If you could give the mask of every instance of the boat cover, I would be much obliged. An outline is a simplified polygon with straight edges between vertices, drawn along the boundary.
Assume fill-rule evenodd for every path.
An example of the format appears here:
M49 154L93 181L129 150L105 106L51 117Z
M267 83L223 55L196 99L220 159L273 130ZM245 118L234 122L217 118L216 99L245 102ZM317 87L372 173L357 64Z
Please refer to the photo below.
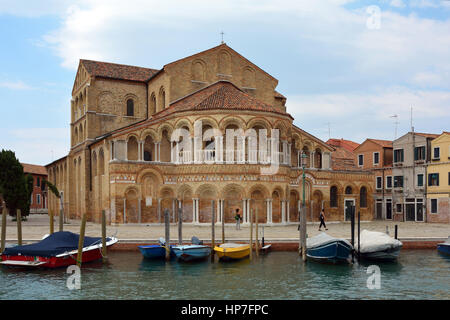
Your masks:
M16 256L14 255L32 256L51 257L60 254L78 249L79 235L68 231L63 231L59 232L56 232L49 236L39 242L27 245L17 246L5 249L2 255ZM101 237L88 237L84 236L84 248L94 244L101 244ZM110 237L105 240L109 241Z
M198 238L195 236L193 236L191 240L192 244L197 245L203 245L203 241Z
M244 244L232 243L224 243L226 244L222 244L218 247L225 248L236 248L240 247L249 246L248 244Z
M349 242L345 239L340 239L333 237L329 235L324 232L320 233L320 234L310 238L307 238L307 249L310 249L325 245L339 240L345 242L350 246L351 246L350 242Z
M402 242L389 236L386 233L366 230L362 230L360 237L360 253L367 253L379 251L384 251L384 250L396 248L402 246Z

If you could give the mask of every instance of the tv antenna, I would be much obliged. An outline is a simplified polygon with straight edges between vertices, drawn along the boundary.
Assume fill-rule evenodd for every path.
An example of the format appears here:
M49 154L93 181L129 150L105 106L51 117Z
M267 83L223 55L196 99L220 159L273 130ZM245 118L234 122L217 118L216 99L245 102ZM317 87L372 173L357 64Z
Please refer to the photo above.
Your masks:
M395 128L395 130L394 141L397 137L397 130L399 122L398 119L398 115L396 114L390 117L391 118L395 118L395 123L394 121Z
M413 121L413 108L411 105L411 113L410 117L411 127L411 131L414 132Z
M223 45L224 41L224 32L223 31L219 34L221 34L221 42Z

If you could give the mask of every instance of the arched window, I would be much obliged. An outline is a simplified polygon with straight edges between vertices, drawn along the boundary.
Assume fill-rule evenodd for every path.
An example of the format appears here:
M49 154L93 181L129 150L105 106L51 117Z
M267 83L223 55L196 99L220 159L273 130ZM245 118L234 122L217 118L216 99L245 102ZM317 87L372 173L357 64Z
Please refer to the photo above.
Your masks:
M127 116L134 116L134 103L133 99L128 99L127 102Z
M345 194L350 195L348 194L352 194L352 190L351 186L347 186L345 190Z
M362 187L360 190L360 207L362 208L366 208L367 206L367 191L366 187Z
M332 186L330 190L330 207L338 207L337 191L337 187L336 186Z

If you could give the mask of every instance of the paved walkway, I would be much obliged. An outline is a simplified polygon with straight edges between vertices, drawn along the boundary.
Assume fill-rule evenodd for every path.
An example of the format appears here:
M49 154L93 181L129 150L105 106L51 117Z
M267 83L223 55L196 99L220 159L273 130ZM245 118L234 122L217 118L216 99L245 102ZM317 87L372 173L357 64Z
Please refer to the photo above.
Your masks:
M361 230L365 229L385 232L387 225L390 235L394 236L394 225L398 224L398 235L400 239L414 238L445 239L450 235L450 225L446 224L384 221L374 221L370 222L361 222ZM128 224L107 226L107 236L115 235L119 240L140 242L155 241L160 237L164 237L165 230L163 225L134 225ZM27 221L22 222L22 240L40 240L44 234L49 233L49 221L47 215L31 215ZM286 226L264 226L264 238L269 241L294 241L300 237L296 225ZM195 226L183 224L183 239L188 242L193 235L208 242L211 238L211 226ZM349 239L351 235L350 222L329 222L327 226L329 235ZM249 226L241 226L241 230L236 230L234 225L225 225L225 240L245 240L249 238L250 230ZM17 224L8 217L6 239L10 242L17 240ZM86 236L101 236L101 225L88 222L86 226ZM80 233L80 220L71 220L68 224L64 224L64 230ZM318 223L307 224L308 237L318 234ZM178 240L178 227L175 223L170 226L171 240ZM221 225L217 225L215 231L217 241L221 241L222 237ZM55 217L55 232L59 227L58 217ZM259 237L262 237L262 226L259 225ZM357 229L354 234L357 236Z

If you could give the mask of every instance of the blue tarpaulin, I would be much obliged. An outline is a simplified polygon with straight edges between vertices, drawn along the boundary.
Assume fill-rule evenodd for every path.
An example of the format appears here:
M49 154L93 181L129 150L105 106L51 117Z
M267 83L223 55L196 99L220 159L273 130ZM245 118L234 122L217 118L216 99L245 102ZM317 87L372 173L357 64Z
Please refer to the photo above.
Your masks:
M5 249L2 255L8 255L13 256L17 255L50 257L78 249L79 235L68 231L63 231L59 232L56 232L39 242L27 245L17 246ZM101 237L88 237L84 236L84 243L83 247L101 243ZM111 239L107 238L107 242Z

